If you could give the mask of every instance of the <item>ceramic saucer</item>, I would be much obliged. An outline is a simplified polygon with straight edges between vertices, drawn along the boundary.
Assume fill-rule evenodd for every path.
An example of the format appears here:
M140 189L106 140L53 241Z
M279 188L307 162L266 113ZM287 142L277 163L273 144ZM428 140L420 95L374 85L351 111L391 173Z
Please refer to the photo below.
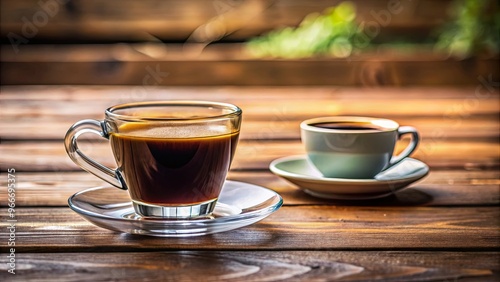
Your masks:
M143 218L135 213L129 198L128 192L109 186L88 189L77 193L70 197L68 201L70 208L89 221L97 226L116 231L135 234L165 237L181 237L196 236L221 232L231 230L252 224L268 216L280 208L283 202L281 196L273 191L257 185L234 181L226 181L212 216L199 219L183 220L170 220Z
M376 175L373 179L354 179L326 178L309 163L306 156L302 155L282 158L275 160L270 164L270 170L274 173L284 178L300 187L304 192L317 197L330 199L349 200L357 200L381 198L390 195L395 192L426 176L429 171L429 167L424 163L415 159L407 158L400 163L389 169Z

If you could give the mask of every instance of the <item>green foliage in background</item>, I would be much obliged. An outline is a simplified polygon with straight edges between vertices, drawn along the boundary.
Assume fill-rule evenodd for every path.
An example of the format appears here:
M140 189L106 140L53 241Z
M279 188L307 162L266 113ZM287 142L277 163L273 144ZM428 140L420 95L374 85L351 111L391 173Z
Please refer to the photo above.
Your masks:
M343 2L337 6L326 9L322 14L314 13L306 16L297 28L286 27L282 29L273 31L263 36L251 40L247 46L249 51L256 57L305 58L320 54L328 55L341 58L348 57L352 53L355 39L359 32L358 27L355 21L356 17L355 6L349 2Z
M445 50L455 57L464 58L485 52L492 54L497 54L500 50L500 13L498 10L498 4L495 5L494 0L490 1L486 0L457 0L453 2L451 9L453 20L440 29L438 39L436 43L436 48L440 50Z
M322 14L316 13L307 15L297 28L287 27L271 31L267 34L253 39L248 42L247 47L251 54L257 57L286 58L306 58L321 55L340 58L344 58L361 49L379 46L370 42L372 38L363 34L363 24L358 25L356 21L356 13L355 6L350 2L343 2L336 6L326 9ZM434 37L429 39L436 49L442 52L444 51L457 58L465 58L484 53L494 55L500 53L500 14L496 0L454 0L451 4L451 18L435 32ZM421 45L409 42L400 42L396 38L389 42L380 42L378 44L389 45L400 51L409 50Z

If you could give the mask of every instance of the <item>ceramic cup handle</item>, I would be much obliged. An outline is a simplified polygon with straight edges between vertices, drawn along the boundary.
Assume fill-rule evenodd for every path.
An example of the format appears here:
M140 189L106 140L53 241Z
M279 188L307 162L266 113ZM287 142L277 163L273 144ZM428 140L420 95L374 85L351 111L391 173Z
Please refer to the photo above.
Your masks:
M109 168L99 163L88 157L79 149L77 141L80 135L87 133L92 133L108 139L108 134L104 122L91 119L86 119L78 122L71 126L66 135L64 141L67 153L74 163L81 167L83 169L91 173L109 183L123 190L127 190L127 187L120 171Z
M397 164L407 157L410 156L417 147L420 140L419 134L416 128L409 126L402 126L398 128L398 141L402 136L406 134L411 134L411 141L409 145L398 155L397 156L393 156L387 168L384 169L387 169Z

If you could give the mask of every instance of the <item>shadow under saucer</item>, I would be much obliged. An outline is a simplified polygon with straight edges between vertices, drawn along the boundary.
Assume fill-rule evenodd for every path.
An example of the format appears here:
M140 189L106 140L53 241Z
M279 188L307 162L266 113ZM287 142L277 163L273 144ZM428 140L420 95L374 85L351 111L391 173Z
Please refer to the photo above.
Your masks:
M319 198L339 200L372 200L387 197L425 177L429 172L429 167L424 163L418 160L410 158L406 158L400 163L378 174L372 179L358 179L330 178L322 176L308 161L306 156L301 155L282 158L273 161L270 165L270 170L275 174L283 178L296 185L306 193Z

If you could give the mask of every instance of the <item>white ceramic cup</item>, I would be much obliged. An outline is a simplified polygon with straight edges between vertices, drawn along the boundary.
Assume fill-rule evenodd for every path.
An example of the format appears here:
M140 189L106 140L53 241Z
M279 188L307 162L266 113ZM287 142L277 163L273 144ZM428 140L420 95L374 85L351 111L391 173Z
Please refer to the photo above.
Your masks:
M334 178L363 179L370 179L382 171L387 169L400 162L407 157L416 149L419 142L419 135L417 130L410 126L401 126L393 120L368 117L340 116L333 116L310 119L303 121L300 126L301 130L301 137L309 160L325 177ZM397 141L403 134L411 134L411 143L397 156L393 156L395 146Z

